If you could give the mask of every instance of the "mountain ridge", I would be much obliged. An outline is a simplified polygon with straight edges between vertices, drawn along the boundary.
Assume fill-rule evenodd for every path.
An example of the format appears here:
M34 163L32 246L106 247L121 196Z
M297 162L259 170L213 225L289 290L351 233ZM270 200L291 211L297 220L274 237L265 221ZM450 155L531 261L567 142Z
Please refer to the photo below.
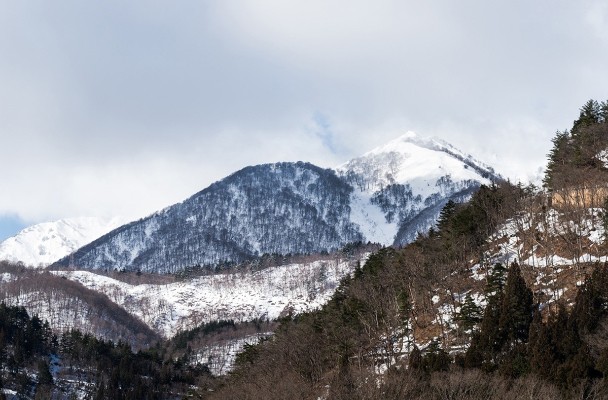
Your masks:
M166 273L196 266L216 266L241 262L266 254L304 254L335 250L351 242L372 242L387 245L402 245L411 241L421 232L427 231L434 223L441 209L449 200L464 202L481 184L488 184L502 179L493 169L447 143L435 138L425 138L409 132L332 169L322 168L306 162L264 164L245 167L197 192L183 201L164 208L148 216L126 224L93 239L70 253L57 257L59 266L94 269L135 270Z

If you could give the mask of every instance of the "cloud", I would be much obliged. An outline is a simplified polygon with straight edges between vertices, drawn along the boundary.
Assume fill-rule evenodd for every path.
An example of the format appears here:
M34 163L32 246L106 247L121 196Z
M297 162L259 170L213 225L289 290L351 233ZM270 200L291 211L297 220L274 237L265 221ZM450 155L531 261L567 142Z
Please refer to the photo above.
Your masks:
M82 2L64 1L3 2L0 23L0 157L7 167L0 180L0 205L0 213L10 213L30 222L69 216L122 214L136 218L182 199L230 173L249 164L287 160L307 160L329 168L409 131L440 137L492 164L508 176L525 178L539 173L555 131L570 127L579 107L589 98L605 99L608 89L608 41L605 28L606 8L600 1L481 2L472 0L427 2L401 1L244 0L232 2L187 1Z

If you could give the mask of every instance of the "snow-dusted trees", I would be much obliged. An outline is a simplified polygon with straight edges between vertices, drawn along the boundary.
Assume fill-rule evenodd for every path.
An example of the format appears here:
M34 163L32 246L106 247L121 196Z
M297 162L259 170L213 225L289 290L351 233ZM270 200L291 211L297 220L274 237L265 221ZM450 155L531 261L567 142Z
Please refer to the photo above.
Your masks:
M345 243L362 241L363 237L357 225L350 221L350 194L353 188L333 172L307 163L268 164L245 168L218 182L188 199L142 220L125 226L84 247L73 255L74 263L85 268L100 269L124 269L134 271L172 273L196 266L204 267L234 264L266 254L306 254L340 249ZM69 257L59 263L67 266Z

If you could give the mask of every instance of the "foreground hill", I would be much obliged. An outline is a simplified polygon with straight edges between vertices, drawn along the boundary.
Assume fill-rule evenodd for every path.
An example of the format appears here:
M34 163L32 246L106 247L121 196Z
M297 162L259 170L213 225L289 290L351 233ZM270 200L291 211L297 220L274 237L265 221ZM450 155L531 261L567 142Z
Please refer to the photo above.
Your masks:
M137 348L144 348L157 342L160 336L138 318L115 303L104 294L87 288L76 282L71 281L41 270L33 270L6 262L0 262L0 303L8 305L25 307L29 313L47 321L53 332L57 334L73 329L107 340L123 341L132 345Z
M419 138L413 134L408 134L388 144L347 163L336 170L323 169L308 163L279 163L247 167L212 185L181 203L171 206L148 217L117 228L59 261L58 266L73 266L89 269L107 269L168 273L196 266L215 266L227 263L237 263L266 254L305 254L339 249L348 243L373 241L386 245L407 243L433 225L438 214L448 200L465 201L479 186L500 179L491 169L442 142Z
M559 133L550 157L552 164L545 179L552 193L510 185L482 186L467 204L446 203L435 228L402 249L386 248L371 256L363 268L342 284L328 304L320 310L285 321L272 338L246 351L238 360L238 367L220 389L203 397L212 399L299 398L345 399L504 399L523 398L546 399L608 399L608 246L606 238L608 207L606 193L608 169L602 159L608 146L608 103L587 103L571 132Z

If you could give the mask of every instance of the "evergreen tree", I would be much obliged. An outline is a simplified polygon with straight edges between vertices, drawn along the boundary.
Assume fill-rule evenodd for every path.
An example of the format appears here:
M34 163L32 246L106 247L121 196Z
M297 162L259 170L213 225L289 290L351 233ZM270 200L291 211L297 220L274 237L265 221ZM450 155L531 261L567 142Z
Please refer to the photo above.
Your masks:
M495 263L487 279L485 291L486 297L490 299L498 295L501 295L506 279L506 268L500 263Z
M50 370L48 362L44 360L40 360L38 363L38 383L41 385L52 385L53 383L53 378L51 373Z
M521 274L520 266L514 262L509 269L502 302L499 323L499 329L501 333L502 339L507 345L512 346L518 343L527 343L530 324L533 316L533 296L531 291L527 286Z
M460 311L456 317L456 320L460 322L462 329L466 331L470 331L480 323L482 319L482 312L481 307L477 306L473 300L468 292L461 307Z
M600 103L599 118L600 122L603 123L608 123L608 101L604 101Z
M450 220L456 211L456 204L453 200L449 200L442 209L438 218L437 222L437 226L440 231L444 231L448 229Z
M415 345L409 354L409 356L408 365L410 369L415 370L421 370L423 365L422 358L422 354L419 348Z
M545 378L554 364L554 358L555 350L552 344L547 327L543 324L541 312L537 310L534 314L529 333L529 341L530 367L533 372Z
M543 184L547 189L554 190L561 186L559 179L562 178L561 173L566 165L569 163L569 149L570 135L568 131L558 132L552 140L553 146L548 155L548 159L547 168L545 172L545 176L543 179Z
M447 352L440 347L437 340L433 340L429 345L426 350L424 356L422 360L422 364L424 371L428 373L448 370L451 362L451 358Z
M600 122L602 111L599 103L595 100L591 99L584 104L580 110L580 114L578 119L574 121L572 131L574 136L578 134L582 128L587 127Z
M409 323L411 308L411 303L409 299L409 296L406 290L400 290L400 291L397 297L397 301L399 316L403 327L407 327Z
M501 285L496 290L491 292L487 297L487 303L480 326L479 332L474 334L470 346L465 355L465 366L468 367L482 368L486 371L493 371L497 365L497 355L502 345L499 328L500 313L503 294Z

